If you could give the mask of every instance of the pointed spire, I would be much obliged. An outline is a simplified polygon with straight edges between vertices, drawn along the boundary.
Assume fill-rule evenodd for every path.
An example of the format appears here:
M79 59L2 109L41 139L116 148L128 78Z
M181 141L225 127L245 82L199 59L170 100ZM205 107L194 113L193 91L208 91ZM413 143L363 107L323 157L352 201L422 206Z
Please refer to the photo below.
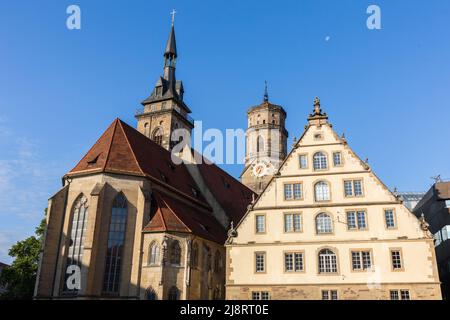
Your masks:
M264 97L263 101L266 102L270 101L269 100L268 88L268 84L266 80L265 82L265 88Z
M175 34L174 25L172 25L171 29L167 43L164 55L167 58L176 58L177 56L176 42L175 38Z

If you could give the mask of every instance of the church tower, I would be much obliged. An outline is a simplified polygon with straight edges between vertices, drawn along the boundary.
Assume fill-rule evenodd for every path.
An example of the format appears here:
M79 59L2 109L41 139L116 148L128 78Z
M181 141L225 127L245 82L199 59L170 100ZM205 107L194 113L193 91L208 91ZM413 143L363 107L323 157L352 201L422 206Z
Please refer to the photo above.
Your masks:
M157 81L152 93L147 99L142 102L143 108L137 112L136 117L138 121L137 130L168 150L171 150L176 143L171 140L172 132L177 129L186 129L190 134L195 122L188 114L192 112L183 100L184 90L182 81L177 81L175 73L176 69L177 53L174 24L174 17L173 15L171 29L164 54L164 73Z
M262 192L271 178L287 155L287 143L288 133L285 127L286 113L282 106L276 105L269 102L269 96L266 82L264 97L261 104L250 108L247 113L248 121L248 128L246 132L246 150L245 167L241 177L242 183L258 194Z

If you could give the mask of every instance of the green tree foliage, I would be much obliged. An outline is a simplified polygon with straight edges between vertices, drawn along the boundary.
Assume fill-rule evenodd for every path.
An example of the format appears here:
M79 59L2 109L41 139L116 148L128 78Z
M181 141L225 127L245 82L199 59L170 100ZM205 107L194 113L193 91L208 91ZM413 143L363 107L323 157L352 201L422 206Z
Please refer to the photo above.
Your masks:
M33 295L36 278L41 247L46 226L46 221L44 218L36 229L35 235L17 243L10 248L9 255L15 259L11 266L4 269L0 276L0 284L7 287L7 292L0 296L0 299L19 299L21 300L32 299Z

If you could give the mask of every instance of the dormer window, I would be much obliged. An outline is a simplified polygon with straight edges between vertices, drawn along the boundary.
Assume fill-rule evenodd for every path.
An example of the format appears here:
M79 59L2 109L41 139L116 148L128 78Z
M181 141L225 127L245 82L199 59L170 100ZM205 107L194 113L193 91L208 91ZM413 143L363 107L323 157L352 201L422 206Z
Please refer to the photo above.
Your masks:
M98 155L91 159L87 161L88 166L89 165L93 165L96 164L99 158L100 154L98 154Z

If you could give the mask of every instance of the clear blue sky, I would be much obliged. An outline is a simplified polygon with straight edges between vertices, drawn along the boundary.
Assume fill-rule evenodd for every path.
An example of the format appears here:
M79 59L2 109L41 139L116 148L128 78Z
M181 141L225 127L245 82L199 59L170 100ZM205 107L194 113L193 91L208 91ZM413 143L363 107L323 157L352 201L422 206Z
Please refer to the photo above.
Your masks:
M450 40L448 24L450 9L450 1L313 0L271 1L250 0L206 1L87 1L30 1L17 0L0 2L0 261L11 262L6 253L11 243L31 234L41 218L48 198L61 187L61 176L73 167L116 116L135 126L134 112L150 93L157 78L162 72L162 54L170 26L170 10L177 9L176 30L179 53L177 76L185 82L185 99L193 111L192 117L203 122L204 128L246 128L246 108L261 102L265 78L269 81L271 101L284 106L288 114L287 127L291 137L301 134L314 97L318 95L336 130L345 133L352 148L363 158L368 157L375 171L389 187L407 191L427 190L431 182L430 177L439 174L450 177L448 162L450 155ZM66 27L66 7L71 4L80 5L82 12L82 31L69 31ZM369 4L378 4L382 11L382 31L369 31L366 26L366 10ZM228 165L225 170L238 177L242 167Z

